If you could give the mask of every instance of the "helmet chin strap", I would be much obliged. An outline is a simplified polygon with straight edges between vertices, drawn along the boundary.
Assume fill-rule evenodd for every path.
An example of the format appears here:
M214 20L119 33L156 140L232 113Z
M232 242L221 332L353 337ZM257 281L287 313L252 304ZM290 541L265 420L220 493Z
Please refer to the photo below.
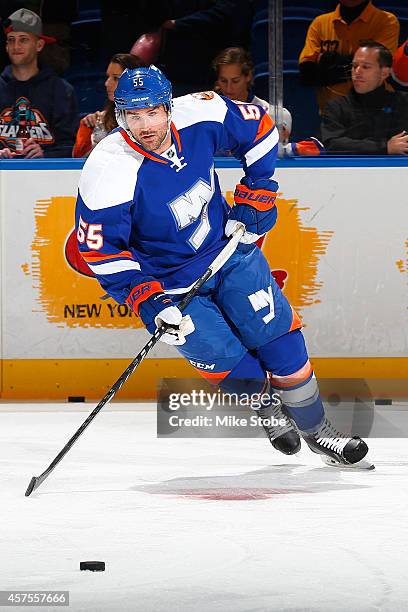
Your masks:
M143 148L143 145L135 139L127 123L125 110L119 109L115 109L115 114L118 125L124 130L132 141ZM164 143L170 132L171 126L171 121L172 115L171 108L171 104L169 104L167 109L165 104L165 109L167 113L167 130L165 135L157 148L160 148L163 143Z

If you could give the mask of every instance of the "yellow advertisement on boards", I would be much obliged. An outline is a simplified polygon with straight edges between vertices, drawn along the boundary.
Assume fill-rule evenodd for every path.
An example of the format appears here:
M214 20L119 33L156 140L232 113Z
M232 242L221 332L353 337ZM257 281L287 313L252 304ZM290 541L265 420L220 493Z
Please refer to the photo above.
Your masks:
M32 275L37 294L38 308L45 313L49 322L60 326L117 328L142 327L141 322L126 304L118 304L103 291L92 272L79 254L73 224L75 204L75 198L67 196L53 196L48 200L38 200L35 205L35 234L32 244ZM318 260L325 254L333 230L319 231L314 227L305 226L302 222L300 212L306 210L296 199L287 199L281 193L276 201L279 213L277 225L260 244L278 284L301 316L303 308L319 301L319 291L321 284L317 277ZM232 204L233 192L228 190L224 197Z

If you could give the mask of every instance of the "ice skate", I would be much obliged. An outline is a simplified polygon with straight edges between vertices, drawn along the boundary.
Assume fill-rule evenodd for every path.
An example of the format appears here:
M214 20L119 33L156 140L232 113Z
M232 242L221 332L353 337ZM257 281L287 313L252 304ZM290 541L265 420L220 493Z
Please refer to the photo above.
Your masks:
M266 433L273 447L284 454L289 455L295 454L301 449L301 441L298 433L290 421L281 410L281 405L273 406L263 407L257 411L259 416L262 420L262 426ZM275 424L278 420L279 424Z
M371 461L367 458L368 448L367 444L358 436L351 437L336 430L326 417L319 427L317 431L312 433L306 433L302 432L302 436L312 451L320 455L323 462L330 466L355 469L366 469L370 470L375 468Z

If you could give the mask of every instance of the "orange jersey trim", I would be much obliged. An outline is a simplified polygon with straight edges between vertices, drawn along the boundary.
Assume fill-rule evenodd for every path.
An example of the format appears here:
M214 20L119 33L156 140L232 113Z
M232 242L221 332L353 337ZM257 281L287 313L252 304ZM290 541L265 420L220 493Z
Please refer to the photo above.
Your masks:
M157 156L146 151L135 143L122 128L120 132L122 136L130 147L145 157L162 164L168 164L169 162Z
M132 254L128 251L124 251L116 254L100 254L96 252L87 252L81 253L82 257L85 261L90 263L97 262L109 259L120 258L128 258L132 259Z
M218 384L225 378L230 374L231 370L222 372L210 372L197 369L197 370L202 377L206 379L212 384L216 385Z
M302 323L300 318L295 310L291 306L292 316L292 322L289 331L290 332L296 329L300 329L302 327Z
M259 124L258 130L254 141L255 142L262 138L267 133L272 130L275 124L267 113L265 113L262 118Z
M258 189L254 190L250 189L244 185L238 184L236 187L234 194L234 200L237 205L246 204L260 211L267 211L272 209L275 205L275 201L277 196L277 192L272 192L268 190Z
M182 149L180 137L179 133L173 122L171 122L171 130L175 140L177 144L178 149L178 153L180 153Z
M313 371L312 366L309 360L307 360L306 364L301 368L297 371L291 374L283 376L276 376L272 375L270 379L272 386L275 387L284 389L298 385L308 379Z

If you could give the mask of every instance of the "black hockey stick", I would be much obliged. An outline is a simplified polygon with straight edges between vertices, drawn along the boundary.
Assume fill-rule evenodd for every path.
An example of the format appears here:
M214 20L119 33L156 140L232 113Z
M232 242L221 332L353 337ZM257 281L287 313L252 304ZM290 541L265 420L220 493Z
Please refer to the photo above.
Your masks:
M160 326L154 333L150 339L113 385L55 458L44 472L38 476L33 476L25 493L26 498L36 490L49 475L68 452L88 426L102 409L115 395L146 356L155 345L166 330L168 326ZM234 252L245 230L245 226L240 223L232 237L227 244L177 306L182 312L191 301L203 284L221 268Z

